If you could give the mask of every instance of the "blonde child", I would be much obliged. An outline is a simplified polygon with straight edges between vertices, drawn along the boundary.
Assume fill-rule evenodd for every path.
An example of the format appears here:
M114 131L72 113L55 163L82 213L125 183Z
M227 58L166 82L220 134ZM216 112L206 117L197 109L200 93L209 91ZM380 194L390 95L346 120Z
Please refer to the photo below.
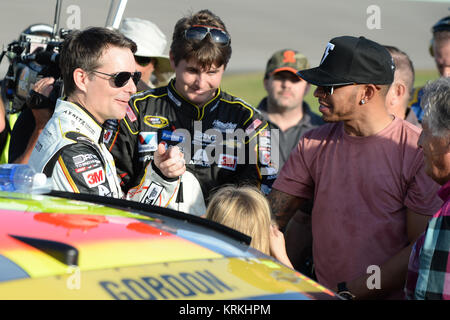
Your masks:
M271 213L268 201L262 193L254 187L248 186L239 187L231 186L225 186L218 190L212 197L207 208L206 214L206 218L227 226L248 235L252 238L250 246L270 256L270 254L284 264L293 269L293 267L287 255L285 245L284 237L277 227L271 223Z

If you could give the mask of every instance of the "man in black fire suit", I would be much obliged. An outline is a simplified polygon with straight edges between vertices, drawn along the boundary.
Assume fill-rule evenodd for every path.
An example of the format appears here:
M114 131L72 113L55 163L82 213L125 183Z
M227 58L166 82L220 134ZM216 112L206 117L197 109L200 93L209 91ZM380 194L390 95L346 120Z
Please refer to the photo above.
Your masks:
M222 20L208 10L202 10L192 15L180 19L175 26L170 53L171 64L177 75L167 86L138 93L131 98L126 117L120 121L119 129L109 142L109 149L114 156L124 191L143 183L144 169L161 142L169 148L173 145L178 145L184 153L187 172L192 173L200 185L203 196L207 203L211 190L225 184L251 184L260 186L263 191L267 192L276 176L277 168L277 152L271 149L271 133L259 112L240 99L226 93L219 88L224 71L231 56L231 39ZM193 185L188 181L180 186L177 202L196 193Z

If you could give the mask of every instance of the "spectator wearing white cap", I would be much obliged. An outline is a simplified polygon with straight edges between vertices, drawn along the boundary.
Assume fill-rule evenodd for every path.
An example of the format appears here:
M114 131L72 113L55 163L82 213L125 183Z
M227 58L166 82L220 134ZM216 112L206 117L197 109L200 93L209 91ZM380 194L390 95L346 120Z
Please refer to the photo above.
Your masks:
M122 21L119 31L137 44L137 51L134 56L135 58L137 71L142 72L142 77L140 82L137 87L138 91L142 91L148 89L166 85L170 79L174 74L174 70L172 69L168 55L163 54L167 44L166 35L159 29L157 25L150 21L138 18L127 18Z

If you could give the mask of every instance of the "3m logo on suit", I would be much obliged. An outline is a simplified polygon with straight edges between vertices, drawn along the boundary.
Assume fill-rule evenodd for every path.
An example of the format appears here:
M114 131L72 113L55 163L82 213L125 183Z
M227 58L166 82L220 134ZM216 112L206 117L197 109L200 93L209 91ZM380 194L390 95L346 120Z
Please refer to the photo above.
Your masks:
M83 173L83 176L87 185L91 188L95 187L105 182L105 173L103 169L104 168L96 168L98 169L91 170Z

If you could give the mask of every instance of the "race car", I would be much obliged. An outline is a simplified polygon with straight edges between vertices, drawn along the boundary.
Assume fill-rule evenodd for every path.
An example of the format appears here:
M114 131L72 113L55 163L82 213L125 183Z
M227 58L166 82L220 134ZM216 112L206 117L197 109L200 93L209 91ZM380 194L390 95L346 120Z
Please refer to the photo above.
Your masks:
M298 299L303 300L338 299L336 294L298 272L283 265L273 258L249 247L250 238L232 229L199 217L163 208L112 198L52 191L49 195L25 194L10 192L0 192L0 299L99 300L107 299L128 300L142 299L159 300L187 300L194 299L209 300L238 299Z

